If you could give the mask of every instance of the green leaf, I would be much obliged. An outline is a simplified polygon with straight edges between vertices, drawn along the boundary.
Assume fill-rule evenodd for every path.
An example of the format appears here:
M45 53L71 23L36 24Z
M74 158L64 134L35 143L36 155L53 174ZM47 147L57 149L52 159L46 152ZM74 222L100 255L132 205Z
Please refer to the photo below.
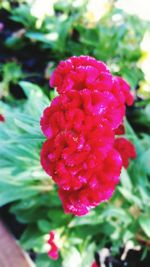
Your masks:
M37 252L39 252L42 248L45 242L43 235L41 235L41 234L35 226L36 225L29 225L24 232L21 237L21 241L20 239L21 245L22 245L24 249L29 250L29 249L33 249Z
M26 4L21 4L16 8L12 9L12 14L11 19L22 24L27 27L31 27L30 28L34 27L36 20L36 18L32 16L30 10L30 6Z
M139 219L139 223L142 229L146 235L150 238L150 216L146 215L141 215Z
M37 255L36 263L36 267L62 267L61 258L59 258L59 259L55 261L50 258L49 258L47 254L41 254Z
M51 229L51 225L50 221L45 220L43 219L42 221L42 219L38 221L38 226L41 232L45 233L49 233Z
M133 186L132 185L131 178L130 178L128 173L125 168L122 168L121 177L121 184L122 184L124 188L129 189L127 190L131 191Z
M73 263L77 264L76 265L76 267L81 267L82 260L81 255L78 250L74 247L71 247L69 250L64 253L63 257L64 259L62 265L64 267L72 266Z
M93 210L91 211L90 212L90 213L84 216L80 217L73 217L73 218L69 224L68 227L72 228L72 227L91 224L96 224L100 223L100 220L98 220L98 217L95 211Z
M119 191L123 196L126 200L132 203L132 202L136 204L138 207L142 207L142 204L140 199L127 189L119 186L118 189Z
M1 181L0 182L1 187L0 192L0 206L2 206L14 201L21 199L24 199L29 198L36 195L41 191L39 187L39 190L38 187L34 186L30 186L26 187L24 186L20 186L19 184L15 186L14 185L10 183L11 184L6 183L6 184Z

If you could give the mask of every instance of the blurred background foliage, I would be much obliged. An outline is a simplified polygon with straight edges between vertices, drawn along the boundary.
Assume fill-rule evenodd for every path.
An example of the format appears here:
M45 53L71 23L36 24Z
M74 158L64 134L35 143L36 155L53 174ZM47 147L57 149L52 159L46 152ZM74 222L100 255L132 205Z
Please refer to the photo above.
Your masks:
M0 123L0 203L2 210L6 209L17 217L16 227L19 227L17 222L23 223L23 229L19 234L21 244L27 251L36 253L35 259L37 267L89 267L93 260L95 251L99 251L105 247L111 248L111 255L119 254L120 249L130 240L135 245L140 245L143 259L150 246L150 134L150 74L149 70L150 62L150 22L146 16L141 18L138 14L130 14L121 8L121 1L105 0L81 0L69 1L43 0L42 5L40 0L13 1L1 0L0 7L0 112L5 118L5 123ZM93 56L106 62L113 73L124 77L130 84L135 96L135 103L133 107L127 109L126 136L135 144L137 151L137 159L129 164L128 171L122 170L121 181L111 201L102 204L86 216L79 218L64 214L53 183L40 167L39 156L41 146L44 139L39 128L39 120L43 110L57 93L49 85L49 77L59 61L73 55L81 55L81 54ZM55 229L59 237L61 257L56 263L48 259L45 237L51 229Z

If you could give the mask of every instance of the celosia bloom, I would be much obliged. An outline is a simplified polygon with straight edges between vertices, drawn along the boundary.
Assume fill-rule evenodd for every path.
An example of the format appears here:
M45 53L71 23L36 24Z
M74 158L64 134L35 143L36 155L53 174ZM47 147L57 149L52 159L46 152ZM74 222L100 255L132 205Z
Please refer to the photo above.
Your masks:
M4 122L5 120L4 116L1 114L0 115L0 122Z
M124 134L124 128L122 124L125 113L125 104L130 105L133 100L133 97L129 89L129 85L121 78L112 76L107 66L102 62L88 56L81 56L79 57L72 57L69 59L61 62L52 75L50 85L56 87L60 95L53 100L50 106L45 109L41 118L41 128L47 139L43 145L41 152L41 163L45 171L50 175L57 185L60 198L62 201L64 209L66 213L72 213L79 216L88 213L90 209L109 199L112 195L119 180L122 164L122 155L116 150L115 135Z
M48 243L50 246L50 248L48 252L48 256L54 260L57 260L59 258L59 254L58 252L59 250L56 244L55 239L55 232L53 231L52 230L49 234L49 238Z
M129 159L132 158L130 159L135 159L136 157L136 151L134 145L128 140L124 138L117 138L115 141L115 147L118 151L120 154L122 158L123 165L126 169L128 167L129 163Z

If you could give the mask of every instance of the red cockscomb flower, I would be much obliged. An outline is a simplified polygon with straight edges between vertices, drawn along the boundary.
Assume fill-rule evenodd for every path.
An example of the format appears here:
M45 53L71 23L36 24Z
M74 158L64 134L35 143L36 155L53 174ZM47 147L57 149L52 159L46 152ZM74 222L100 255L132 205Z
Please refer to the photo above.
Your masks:
M54 231L50 231L49 236L48 244L50 245L50 248L48 252L48 256L54 260L57 260L59 257L59 252L58 252L59 250L55 242L55 233Z
M0 115L0 122L4 122L5 120L4 116L1 114Z
M136 157L136 150L134 145L128 140L124 138L117 138L115 141L115 142L114 146L117 151L118 149L118 151L120 154L122 158L123 165L126 169L128 167L129 163L129 159L132 158L130 159L135 159Z
M108 200L112 195L119 180L122 164L122 160L115 142L115 134L119 135L125 133L122 124L125 113L125 104L131 105L133 98L129 90L129 86L121 77L113 77L106 65L102 62L88 56L81 56L79 57L72 57L65 61L61 62L53 73L51 79L50 84L55 87L60 95L53 100L50 106L45 109L40 122L43 133L47 139L42 146L41 155L41 163L44 169L52 178L58 186L59 195L66 213L72 213L79 216L86 214L92 208L98 205L103 201Z

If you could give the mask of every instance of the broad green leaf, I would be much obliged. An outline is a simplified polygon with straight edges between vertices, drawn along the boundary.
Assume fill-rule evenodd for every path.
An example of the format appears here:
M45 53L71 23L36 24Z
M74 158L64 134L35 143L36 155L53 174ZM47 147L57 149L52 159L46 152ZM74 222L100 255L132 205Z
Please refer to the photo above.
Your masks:
M123 196L126 200L132 203L132 202L136 204L138 207L142 207L142 204L140 199L127 189L119 186L118 189L119 191Z
M122 168L121 177L121 184L122 184L124 188L129 189L127 190L131 191L133 186L132 187L131 177L130 179L128 172L124 169L126 168Z
M38 226L41 232L45 233L49 233L51 229L51 225L50 221L44 220L42 220L42 219L38 221Z
M139 219L139 223L142 229L146 235L150 238L150 216L146 215L141 215Z
M36 265L38 267L62 267L61 259L59 257L59 259L55 261L50 258L49 258L47 254L39 254L38 256L37 254Z

